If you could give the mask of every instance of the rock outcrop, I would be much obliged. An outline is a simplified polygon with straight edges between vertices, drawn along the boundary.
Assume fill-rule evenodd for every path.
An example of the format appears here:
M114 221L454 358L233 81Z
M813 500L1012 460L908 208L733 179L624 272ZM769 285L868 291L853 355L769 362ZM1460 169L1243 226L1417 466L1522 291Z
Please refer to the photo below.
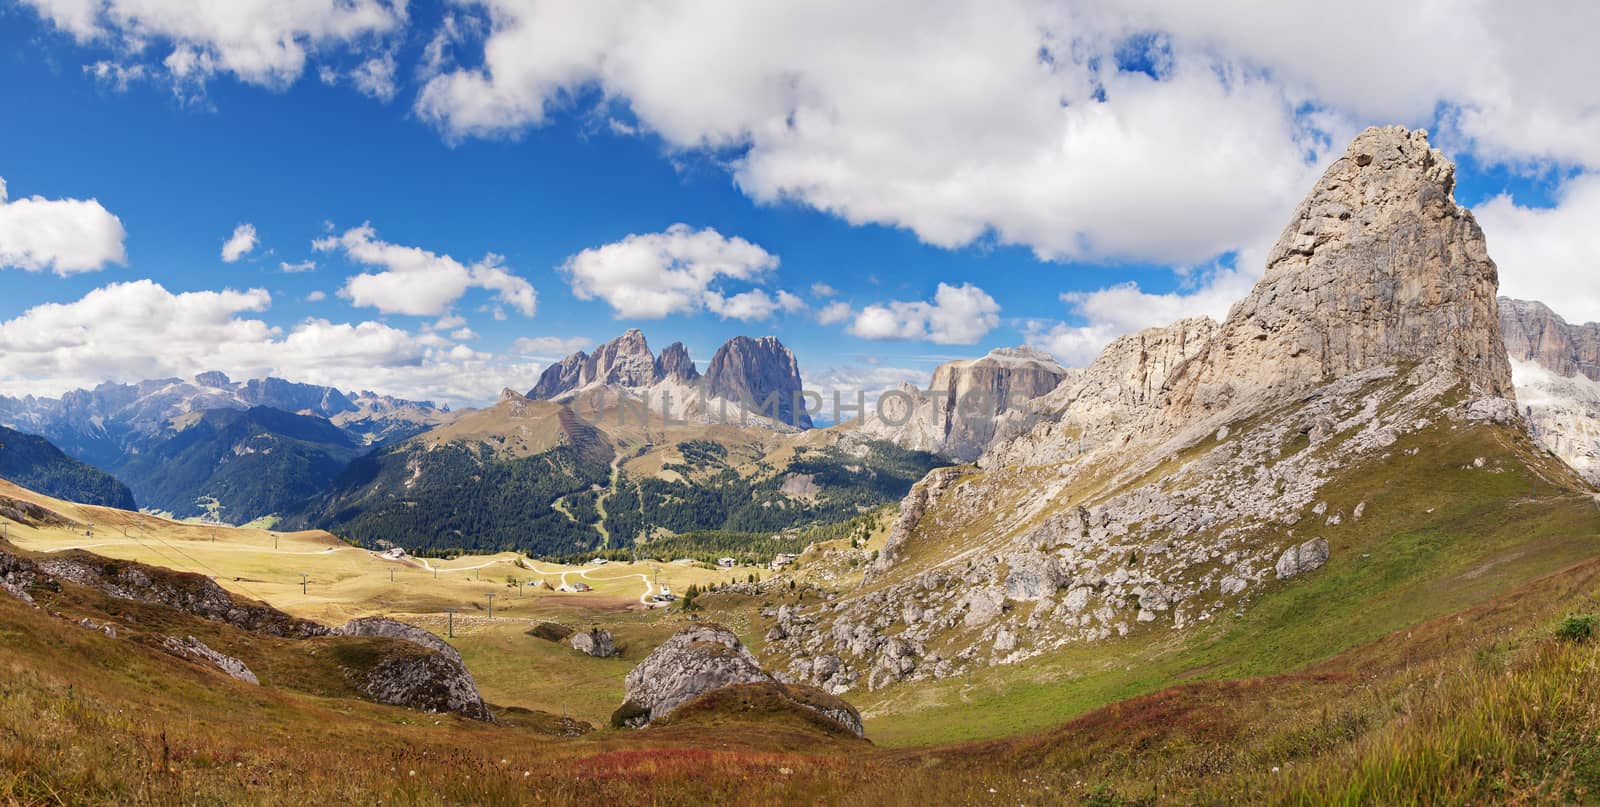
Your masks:
M625 679L626 699L617 716L617 722L630 727L642 727L667 716L680 707L708 693L742 685L758 684L779 685L778 681L764 670L733 632L717 625L697 625L684 628L655 649ZM863 731L859 714L846 704L831 698L810 698L801 693L788 692L790 686L779 686L778 692L795 705L809 709L835 721L856 736L862 736Z
M797 360L792 352L773 336L757 338L738 336L725 342L713 356L704 378L705 387L710 395L737 402L750 402L747 408L753 410L762 409L769 397L776 398L777 421L803 429L812 428L810 415L796 408L796 396L803 388Z
M1275 564L1275 571L1278 579L1288 579L1302 575L1320 568L1325 564L1329 556L1329 546L1326 538L1316 538L1287 548Z
M1072 374L1048 355L1028 347L995 349L982 358L947 362L935 369L929 388L925 391L909 385L887 394L881 404L882 414L869 413L861 427L865 433L914 450L929 451L964 463L976 459L991 444L1006 413L1025 411L1028 403L1051 392Z
M446 641L430 631L390 619L378 617L368 617L353 620L333 631L333 635L357 637L370 637L374 636L404 640L438 653L461 665L465 674L464 662L458 651Z
M194 661L214 668L236 679L252 685L260 685L257 676L240 660L215 651L192 636L181 638L170 636L163 641L163 649L176 656ZM114 637L114 630L110 635Z
M459 660L438 652L390 654L370 668L353 674L361 691L376 702L429 712L459 714L475 720L493 722L492 714L482 699L473 680Z
M1170 380L1169 420L1178 421L1294 392L1369 368L1428 360L1440 362L1469 382L1475 397L1513 397L1512 378L1500 331L1497 269L1487 252L1484 235L1470 212L1454 201L1455 165L1429 145L1425 132L1391 127L1366 129L1327 171L1296 211L1269 255L1265 274L1250 295L1235 305L1214 340Z
M573 634L570 639L570 643L573 648L590 656L601 658L607 658L613 656L617 653L613 637L609 631L598 628L592 628L587 631L580 631Z

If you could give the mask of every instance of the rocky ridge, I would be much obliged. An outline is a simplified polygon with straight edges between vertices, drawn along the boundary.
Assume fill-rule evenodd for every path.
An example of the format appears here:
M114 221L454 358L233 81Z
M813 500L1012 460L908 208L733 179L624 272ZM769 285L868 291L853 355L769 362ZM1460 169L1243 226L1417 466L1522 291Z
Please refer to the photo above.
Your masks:
M1256 288L1219 324L1200 318L1131 335L1113 342L1096 361L1021 412L1006 415L1001 435L971 469L936 470L908 495L888 543L859 591L830 602L775 610L765 652L786 677L835 692L952 675L973 664L1011 664L1068 643L1106 640L1150 623L1180 630L1245 605L1265 586L1315 572L1330 556L1319 531L1371 515L1365 502L1345 512L1330 506L1322 490L1342 472L1392 455L1398 442L1425 430L1519 422L1496 304L1496 272L1472 215L1452 201L1453 168L1419 133L1393 127L1363 131L1296 210Z
M645 402L650 418L697 423L751 424L781 431L811 428L810 416L795 409L794 397L801 389L799 366L794 354L774 337L734 337L719 347L702 377L683 343L672 343L658 356L652 353L642 331L631 329L590 353L580 351L547 368L526 397L568 404L596 422L614 417L612 412ZM770 396L774 406L764 407Z

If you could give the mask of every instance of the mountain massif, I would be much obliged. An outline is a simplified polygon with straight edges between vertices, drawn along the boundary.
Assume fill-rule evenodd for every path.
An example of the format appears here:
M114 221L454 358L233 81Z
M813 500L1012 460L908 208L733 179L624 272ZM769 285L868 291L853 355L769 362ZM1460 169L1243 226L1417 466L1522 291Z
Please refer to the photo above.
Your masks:
M1497 272L1472 213L1453 202L1453 165L1417 131L1368 129L1334 162L1296 211L1270 255L1264 277L1223 323L1191 319L1124 337L1009 424L973 466L936 470L916 485L862 588L837 599L778 613L765 650L796 679L838 692L947 677L973 665L1007 664L1086 643L1167 632L1179 637L1231 622L1299 577L1320 575L1370 588L1373 574L1391 574L1390 585L1433 586L1533 539L1556 512L1593 521L1590 487L1534 446L1519 415L1496 295ZM1530 485L1560 502L1537 512L1514 507ZM1409 541L1444 530L1453 539L1412 550ZM1471 512L1512 513L1494 522L1473 521ZM1346 607L1335 592L1321 606L1331 611Z
M796 406L802 385L798 362L792 352L774 337L733 337L716 350L703 377L682 342L670 344L658 357L651 352L645 335L637 329L631 329L588 354L580 351L547 368L526 397L539 400L580 401L579 407L601 417L609 410L619 415L625 398L646 403L651 416L693 420L700 423L752 422L768 427L808 429L813 426L809 414Z

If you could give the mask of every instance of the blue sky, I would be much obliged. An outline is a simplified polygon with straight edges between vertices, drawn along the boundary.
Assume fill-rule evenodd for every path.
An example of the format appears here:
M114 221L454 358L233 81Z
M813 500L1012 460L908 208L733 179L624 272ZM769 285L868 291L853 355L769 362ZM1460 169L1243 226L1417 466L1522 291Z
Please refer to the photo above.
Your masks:
M1151 30L1145 20L1091 35L1119 58L1053 69L1052 83L1022 93L1008 73L944 76L915 49L885 55L885 94L858 97L876 69L872 19L855 20L827 60L736 52L669 82L696 45L617 17L603 35L522 2L396 5L362 0L380 22L349 36L313 16L281 32L302 53L256 52L227 30L260 30L251 7L186 11L178 0L100 0L86 21L55 0L0 1L0 175L10 199L94 200L121 223L125 261L68 273L15 258L0 273L0 394L51 393L104 378L188 372L201 363L244 375L266 370L325 383L474 404L506 385L525 390L554 351L642 327L657 348L682 339L702 363L722 340L736 334L778 334L822 385L917 378L939 360L1027 342L1079 364L1115 334L1197 312L1220 317L1256 276L1260 258L1301 193L1362 125L1392 122L1430 127L1460 162L1458 200L1480 210L1502 272L1575 319L1600 318L1594 284L1564 296L1595 252L1590 239L1552 248L1550 234L1587 220L1591 156L1581 144L1589 99L1559 93L1534 99L1569 130L1518 135L1514 102L1426 85L1370 104L1350 101L1363 67L1352 62L1346 84L1315 85L1251 41L1229 42L1183 18ZM633 234L662 238L675 223L742 241L777 261L743 271L713 271L664 316L639 316L617 255L598 251ZM498 254L497 268L537 290L532 317L484 287L426 302L439 313L408 315L396 295L433 293L406 282L376 298L351 293L350 278L385 269L342 248L314 248L367 223L379 245L419 249L461 268ZM271 301L168 300L149 292L85 304L98 289L148 279L171 295L264 289ZM559 43L595 35L604 56L539 61L545 31ZM971 37L974 57L1015 57L1022 44L983 22ZM1028 106L1053 92L1089 116L1053 132L1048 110ZM236 262L222 260L223 244L241 223L253 227L259 241ZM771 312L718 315L718 302L755 290ZM161 342L143 342L140 312L182 330ZM488 42L521 35L531 56L485 55ZM376 91L355 77L369 60L395 65ZM358 332L373 345L338 359L319 358ZM327 324L295 348L279 347L309 321ZM561 268L590 249L589 275ZM182 21L213 13L236 16L197 28ZM851 62L860 83L833 74L833 62ZM740 79L767 70L795 85ZM940 306L941 283L968 308ZM990 103L986 80L1017 97ZM198 55L202 68L180 68L174 54ZM36 345L40 329L61 335L60 344ZM442 64L428 50L439 41L451 46ZM757 43L764 20L743 21ZM1096 85L1067 100L1085 75Z

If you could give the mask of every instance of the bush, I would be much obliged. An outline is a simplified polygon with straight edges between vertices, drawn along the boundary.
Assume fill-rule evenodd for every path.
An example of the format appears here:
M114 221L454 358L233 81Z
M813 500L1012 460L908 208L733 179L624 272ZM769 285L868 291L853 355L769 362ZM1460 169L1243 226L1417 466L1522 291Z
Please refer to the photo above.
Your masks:
M1573 615L1567 617L1556 630L1556 637L1561 640L1572 642L1582 642L1588 640L1593 635L1594 629L1595 615Z

